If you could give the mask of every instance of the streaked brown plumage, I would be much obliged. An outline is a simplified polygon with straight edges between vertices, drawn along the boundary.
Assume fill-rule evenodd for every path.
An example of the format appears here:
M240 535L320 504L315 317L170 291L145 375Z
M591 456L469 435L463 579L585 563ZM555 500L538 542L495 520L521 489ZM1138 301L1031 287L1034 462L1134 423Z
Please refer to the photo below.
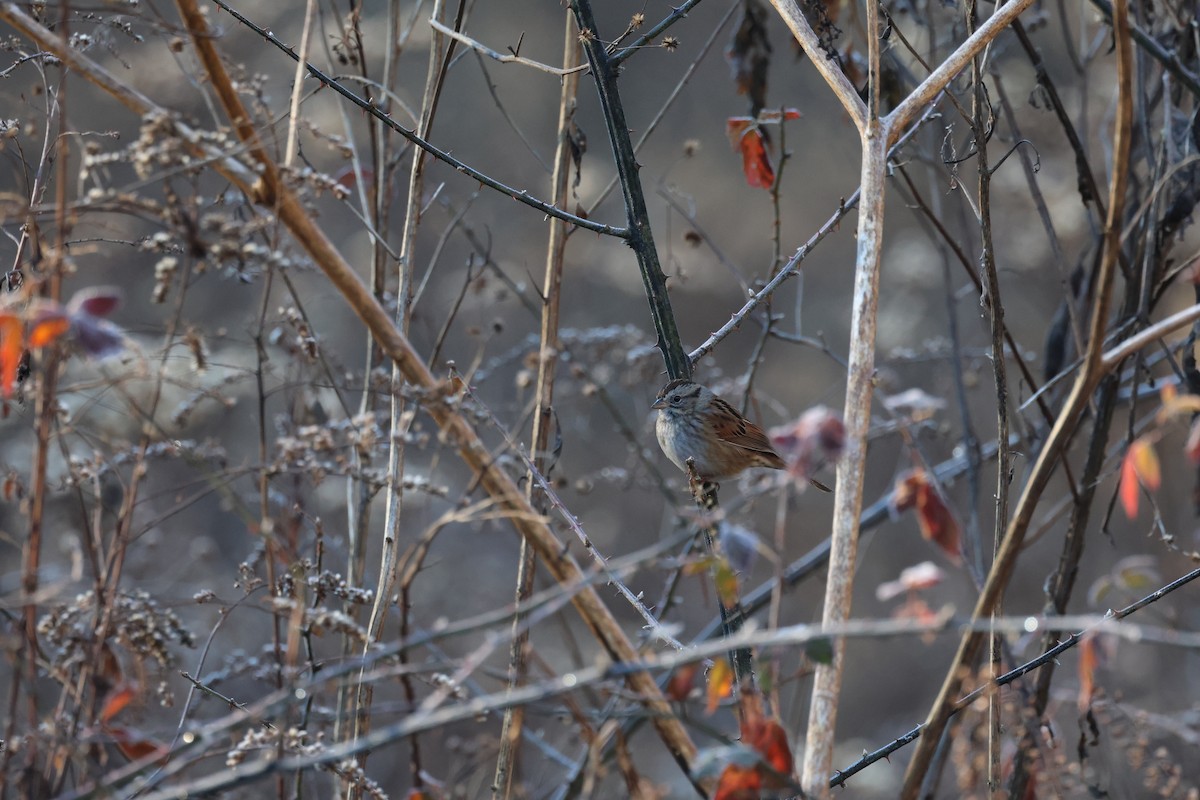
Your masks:
M692 457L698 476L703 479L717 481L735 476L748 468L757 467L784 469L786 464L776 452L762 429L744 417L727 402L704 387L689 380L675 379L662 388L652 406L659 411L656 427L656 434L664 454L681 469L686 471L686 460Z

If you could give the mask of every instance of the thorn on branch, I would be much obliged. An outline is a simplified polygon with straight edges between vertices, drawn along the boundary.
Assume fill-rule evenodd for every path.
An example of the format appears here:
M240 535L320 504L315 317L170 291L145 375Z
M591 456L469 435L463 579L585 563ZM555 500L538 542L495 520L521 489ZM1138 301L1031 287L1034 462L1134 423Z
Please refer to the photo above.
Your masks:
M519 58L519 51L520 51L525 33L526 32L522 31L519 37L515 50L512 46L508 46L507 48L511 54L515 57Z

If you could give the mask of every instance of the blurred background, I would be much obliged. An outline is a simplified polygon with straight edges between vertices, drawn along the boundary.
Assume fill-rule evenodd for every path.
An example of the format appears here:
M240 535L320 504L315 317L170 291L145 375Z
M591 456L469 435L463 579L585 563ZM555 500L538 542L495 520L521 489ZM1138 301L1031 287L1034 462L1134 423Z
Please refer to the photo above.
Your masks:
M157 663L126 641L118 648L125 676L138 675L139 701L121 716L153 739L169 741L186 710L185 726L227 714L220 700L189 695L180 668L246 704L288 680L275 654L262 519L283 542L273 573L282 581L348 575L348 474L386 466L388 367L367 376L367 334L352 312L266 210L253 207L210 169L187 159L166 125L137 117L8 27L0 60L0 192L7 267L35 278L46 252L17 244L31 219L49 244L65 239L65 298L80 287L119 286L125 302L111 318L129 337L124 355L98 362L75 354L63 360L39 585L41 611L78 608L93 582L86 541L111 537L143 445L150 446L131 507L121 593L145 592L203 646L168 641L172 661ZM914 513L893 512L861 535L854 617L889 619L905 601L876 595L905 568L931 560L944 575L919 596L930 610L970 614L977 591L970 567L993 552L995 459L967 480L965 436L994 443L996 400L987 312L967 272L980 269L976 147L969 122L945 97L894 157L885 217L875 408L864 505L885 501L897 480L918 465L958 464L940 489L968 544L965 564L923 539ZM836 213L860 182L856 129L771 9L764 16L770 55L765 107L798 109L801 118L767 126L776 190L749 186L726 121L751 112L726 53L747 6L706 0L668 30L673 46L647 45L623 63L620 86L654 232L685 350L694 349ZM650 403L666 380L636 260L621 240L575 229L568 238L563 279L553 485L599 552L611 559L657 546L624 581L650 605L658 602L684 550L662 544L695 518L685 479L657 449ZM503 434L528 448L548 223L540 213L430 160L419 203L410 340L440 378L459 372L471 383L475 425L516 476L525 470ZM1047 342L1076 268L1091 270L1103 221L1080 195L1076 156L1017 38L1005 33L988 50L992 227L1005 321L1037 387L1025 380L1007 351L1015 497L1048 425L1030 399L1046 378ZM1190 649L1120 641L1095 673L1094 727L1081 715L1076 650L1061 656L1039 745L1038 796L1196 796L1200 664ZM771 336L760 308L697 365L696 375L765 428L787 424L813 406L843 407L857 216L849 211L770 300ZM1191 569L1198 543L1184 420L1161 428L1162 483L1130 521L1115 501L1123 443L1151 419L1185 332L1168 337L1157 359L1126 369L1113 425L1069 612L1093 614L1124 605ZM405 599L410 631L426 631L511 605L519 540L509 524L459 512L479 493L427 415L416 414L407 438L401 550L432 540ZM551 73L496 61L460 44L452 54L429 140L500 182L549 200L561 80ZM65 13L72 45L200 131L228 130L174 6L134 0L31 8L48 25ZM368 281L376 251L362 204L374 186L370 152L382 134L358 108L306 78L291 179L332 241ZM923 722L959 640L955 634L850 640L838 728L840 766ZM1035 6L1023 18L1103 192L1107 188L1115 89L1109 29L1092 5L1062 1ZM1143 220L1160 218L1191 174L1193 98L1142 51L1126 258L1148 260ZM759 538L740 585L755 588L827 539L833 496L761 473L721 487L728 518ZM530 705L525 725L545 746L524 743L514 783L521 797L550 797L587 751L579 718L601 727L609 685ZM283 161L295 62L215 6L203 6L261 135ZM309 60L360 94L377 90L390 26L386 4L317 3ZM453 797L488 796L500 727L492 714L419 737L424 781ZM467 3L465 32L493 50L559 66L566 12L557 2ZM965 36L961 6L894 1L887 50L889 78L905 89L925 74L911 51L936 64ZM615 226L627 221L591 73L583 73L575 121L586 142L567 209ZM1008 615L1041 614L1067 526L1071 491L1060 474L1045 494L1004 604ZM415 652L417 702L469 655L493 647L465 693L502 691L508 643L487 640L496 623ZM5 610L3 684L21 650L21 551L29 524L29 499L12 492L0 518L0 584ZM402 2L392 116L411 129L429 68L431 4ZM533 627L531 679L596 664L597 647L570 606ZM796 648L759 657L774 682L780 719L797 754L803 746L812 663ZM1197 235L1185 222L1160 244L1153 319L1195 303L1188 280L1169 280L1197 254ZM1 425L4 469L29 488L38 357ZM937 797L986 797L976 771L984 718L971 708L956 731ZM86 613L42 641L51 665L35 687L47 720L80 656ZM691 569L665 622L686 643L716 614L716 595L705 572ZM668 797L690 796L687 782L647 725L629 734L636 767ZM374 751L365 772L394 798L416 784L407 741ZM820 620L824 569L784 592L770 619L779 626ZM236 9L297 48L306 4L243 0ZM413 149L392 133L390 210L379 226L398 249ZM602 38L617 38L638 12L651 24L671 14L670 3L609 2L596 7ZM702 697L680 710L702 749L737 735L730 707L706 716ZM853 797L894 797L907 760L904 750L850 780ZM1160 42L1194 37L1194 9L1142 8L1136 21ZM1199 622L1189 586L1133 620L1193 631ZM338 711L335 685L275 721L330 732ZM862 54L860 8L829 6L845 64ZM375 589L383 523L382 495L370 505L362 589ZM357 654L335 623L304 658L329 669ZM402 718L412 706L394 677L376 685L375 725ZM600 591L634 639L644 623L613 590ZM604 767L593 796L624 796L619 771ZM1018 663L1040 653L1042 638L1010 637ZM1077 477L1093 422L1087 419L1068 458ZM558 516L554 523L586 569L591 559ZM954 100L970 111L969 75L950 85ZM67 162L66 183L41 152L53 145ZM1070 384L1071 372L1042 396L1055 408ZM395 260L385 256L388 304L396 303ZM383 641L399 637L400 609L391 606ZM225 755L218 747L195 771L219 771ZM311 776L310 792L329 797L332 777ZM1005 689L1015 731L1023 695ZM367 607L348 603L347 613L362 626ZM1072 351L1049 374L1074 367ZM230 796L262 797L260 784ZM364 384L374 413L361 416ZM231 133L213 142L238 152ZM815 477L834 486L832 464ZM54 211L61 192L69 226ZM14 733L35 736L23 716Z

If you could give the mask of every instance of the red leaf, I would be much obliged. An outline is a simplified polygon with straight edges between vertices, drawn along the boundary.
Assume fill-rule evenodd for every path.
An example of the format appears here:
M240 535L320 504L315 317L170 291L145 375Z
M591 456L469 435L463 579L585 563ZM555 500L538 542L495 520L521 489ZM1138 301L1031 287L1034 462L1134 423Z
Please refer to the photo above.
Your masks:
M664 693L669 699L679 702L686 701L695 687L695 683L699 668L697 664L693 663L682 666L672 674Z
M120 304L121 298L121 291L114 287L89 287L76 292L68 303L67 310L70 315L85 314L95 317L105 317L112 313Z
M758 750L763 757L764 763L781 776L790 776L794 768L794 758L789 746L786 733L776 719L768 719L759 722L752 738L743 737L743 741Z
M8 312L0 312L0 391L5 399L11 396L18 369L24 351L23 332L23 323L19 318Z
M132 729L120 726L103 725L102 730L111 737L114 743L125 756L132 761L137 761L148 757L159 756L159 763L165 763L169 748L164 744L144 736Z
M934 486L930 484L922 470L917 469L906 474L897 482L892 503L897 512L915 507L922 536L936 545L955 563L961 563L961 538L960 527L954 515Z
M762 779L758 769L754 767L743 767L735 765L727 765L722 774L713 800L761 800Z
M742 154L743 164L743 171L749 185L753 187L769 189L773 186L775 175L766 146L765 136L754 119L746 117L732 117L727 120L727 134L734 148Z

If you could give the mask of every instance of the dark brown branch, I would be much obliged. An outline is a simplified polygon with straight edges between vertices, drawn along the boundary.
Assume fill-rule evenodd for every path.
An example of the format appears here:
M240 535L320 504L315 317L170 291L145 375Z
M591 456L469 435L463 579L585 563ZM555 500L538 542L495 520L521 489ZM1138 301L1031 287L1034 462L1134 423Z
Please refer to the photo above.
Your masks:
M654 241L634 150L617 85L617 65L612 62L599 35L589 0L574 0L571 4L586 54L594 76L605 123L621 184L628 221L625 238L636 255L657 337L657 344L663 355L667 371L671 379L691 377L691 364L682 346Z

